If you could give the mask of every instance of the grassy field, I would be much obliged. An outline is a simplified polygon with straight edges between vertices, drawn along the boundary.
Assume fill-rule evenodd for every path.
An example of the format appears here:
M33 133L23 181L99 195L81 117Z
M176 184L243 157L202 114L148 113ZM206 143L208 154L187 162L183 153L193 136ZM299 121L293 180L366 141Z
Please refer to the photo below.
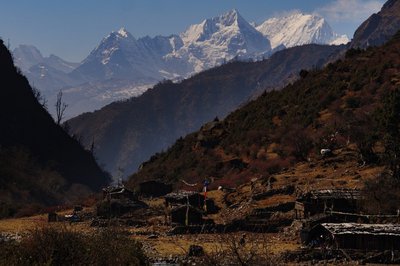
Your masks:
M11 219L6 219L0 220L0 232L13 233L22 233L27 232L34 229L38 227L44 226L48 224L47 219L47 215L37 215L35 216L27 217Z

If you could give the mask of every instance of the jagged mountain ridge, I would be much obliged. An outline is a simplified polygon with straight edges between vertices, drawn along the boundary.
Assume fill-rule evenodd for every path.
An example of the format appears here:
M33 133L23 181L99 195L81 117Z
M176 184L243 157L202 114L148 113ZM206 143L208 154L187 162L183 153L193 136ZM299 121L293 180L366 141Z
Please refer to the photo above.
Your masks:
M101 41L101 42L81 64L78 68L73 71L72 75L79 75L91 81L106 80L112 78L130 79L137 82L142 80L145 82L153 83L163 78L173 78L173 76L165 76L166 70L159 72L167 67L163 59L164 54L171 53L174 47L179 47L179 44L173 43L177 36L164 37L162 36L157 36L153 38L148 37L144 37L137 40L128 32L123 27L119 30L111 33Z
M202 23L190 26L187 30L179 35L173 35L168 37L158 36L153 38L147 37L136 39L123 28L107 36L91 53L74 72L86 76L93 77L97 80L117 77L136 80L144 79L150 81L159 80L163 78L172 79L178 77L186 77L194 73L210 68L228 61L235 57L240 56L244 58L253 58L267 53L271 50L269 41L250 25L235 9L218 17L204 20Z
M269 40L262 35L241 16L237 10L232 10L220 16L205 20L199 24L190 26L186 31L180 34L180 36L184 44L173 56L182 58L187 57L192 64L195 72L210 68L230 60L235 57L247 58L251 58L255 59L268 53L271 49Z
M244 59L248 58L257 59L270 54L271 48L269 36L274 37L274 43L273 48L283 45L289 47L312 43L325 44L341 44L346 43L347 39L341 39L342 43L338 40L339 36L335 34L323 18L312 15L296 14L286 17L269 19L256 28L246 21L237 10L231 10L223 15L205 20L198 24L189 26L187 30L178 35L149 37L147 36L136 40L132 35L123 28L108 35L91 53L74 72L89 77L94 77L95 80L119 77L132 79L159 80L163 78L171 79L179 77L183 78L204 70L221 64L237 57ZM278 33L286 37L280 39L276 37ZM288 23L292 26L287 29ZM287 41L289 34L291 39Z
M284 48L283 44L277 46L272 52L269 40L243 18L237 10L232 10L222 15L207 19L198 24L189 26L185 32L176 35L135 38L124 28L108 34L82 63L70 73L64 73L65 71L50 64L37 64L33 67L28 59L27 63L17 60L22 69L26 69L25 63L33 68L25 72L31 83L42 91L45 97L49 99L49 110L54 114L54 104L57 93L61 88L64 92L64 98L68 105L67 116L71 117L87 111L93 111L113 101L139 95L159 81L165 79L182 79L204 70L228 62L234 58L245 59L260 59ZM306 40L297 35L297 39L305 43L313 43L313 39ZM41 52L33 51L31 57L37 56ZM303 44L292 41L293 46ZM119 88L109 84L120 84ZM317 43L324 43L319 38ZM79 98L79 103L74 102ZM271 27L278 27L271 24Z

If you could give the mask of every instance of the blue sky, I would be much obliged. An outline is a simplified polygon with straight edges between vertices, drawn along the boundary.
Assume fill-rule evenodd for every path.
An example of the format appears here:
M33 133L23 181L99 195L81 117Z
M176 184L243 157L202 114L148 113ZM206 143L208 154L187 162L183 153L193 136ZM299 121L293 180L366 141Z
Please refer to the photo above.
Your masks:
M0 35L6 42L10 39L11 49L20 44L33 44L46 56L53 53L67 60L78 62L84 59L109 32L124 27L136 37L162 35L168 35L184 31L190 24L199 23L204 19L219 15L235 7L247 21L259 23L270 17L294 10L299 10L306 13L317 13L325 17L334 30L341 34L346 34L351 38L358 25L373 13L380 10L384 0L277 0L172 0L43 0L1 0L0 13Z

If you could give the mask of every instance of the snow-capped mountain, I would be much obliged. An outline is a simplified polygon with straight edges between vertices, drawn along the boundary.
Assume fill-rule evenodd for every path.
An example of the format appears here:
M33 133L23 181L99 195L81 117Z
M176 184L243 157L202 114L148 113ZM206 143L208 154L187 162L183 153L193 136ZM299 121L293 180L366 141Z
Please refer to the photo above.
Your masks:
M251 25L241 16L237 10L232 10L220 16L207 19L198 24L189 26L186 31L176 35L135 38L124 28L112 32L105 37L79 65L67 62L56 56L43 57L39 50L32 46L20 46L14 50L14 56L16 63L26 74L32 85L41 90L48 101L49 111L54 112L54 104L58 90L63 90L65 100L69 107L66 114L68 118L83 112L92 111L114 101L140 95L144 91L163 79L177 80L188 77L196 73L222 64L235 58L244 59L258 59L266 57L277 51L288 47L311 43L338 44L347 42L347 37L340 38L321 17L296 13L285 17L269 19L259 26Z
M147 81L158 81L164 78L173 79L179 77L186 77L191 74L216 66L230 60L235 57L254 58L264 55L271 50L270 41L248 23L235 9L220 16L205 20L199 24L192 25L184 32L179 35L149 37L136 39L123 28L108 35L100 43L74 72L89 77L94 80L113 78L121 78Z
M117 78L133 80L137 82L156 82L164 78L172 78L186 73L188 70L181 66L176 68L177 73L170 73L173 64L169 65L163 56L174 51L182 46L182 42L179 36L174 35L166 37L162 36L157 36L153 38L147 36L136 40L130 33L123 28L119 30L112 32L106 37L100 43L73 73L73 75L80 75L90 81L106 80L112 78Z
M271 46L269 40L261 34L242 17L237 10L232 10L220 16L205 20L199 24L192 25L184 32L180 34L182 40L184 45L175 53L166 56L176 56L180 58L187 58L196 72L218 65L235 57L250 58L255 58L263 55L267 53L271 50Z
M200 23L189 27L186 31L178 35L135 38L124 28L112 32L102 40L98 46L82 62L70 75L76 79L85 80L85 84L65 88L64 93L66 101L74 110L66 115L75 115L80 112L89 111L99 108L113 101L139 95L156 83L164 79L179 79L187 77L197 72L219 65L236 57L245 58L258 58L271 51L270 41L248 23L235 9L218 17L207 19ZM50 98L55 100L55 94Z
M280 50L284 47L289 47L312 43L325 44L338 44L347 43L347 36L340 36L334 32L325 20L321 16L298 13L294 13L288 16L269 19L257 27L248 23L236 10L232 10L222 15L207 19L198 24L192 25L179 35L147 37L136 39L126 30L122 28L109 34L100 43L72 74L84 78L88 81L105 80L112 78L132 79L136 82L149 83L165 79L185 78L193 74L221 64L235 58L249 58L256 59L264 57L272 53L271 49Z
M290 47L313 43L320 44L332 44L336 45L348 43L350 41L346 35L339 35L333 31L325 19L317 15L309 14L305 14L298 12L294 12L291 14L286 16L271 18L255 27L259 31L271 41L272 48L278 47L279 45L283 45L288 48Z

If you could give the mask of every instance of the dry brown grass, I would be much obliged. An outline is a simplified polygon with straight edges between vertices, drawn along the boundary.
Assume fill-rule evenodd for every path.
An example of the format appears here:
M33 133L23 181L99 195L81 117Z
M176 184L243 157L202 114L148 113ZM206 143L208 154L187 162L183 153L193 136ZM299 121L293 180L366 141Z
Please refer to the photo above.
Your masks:
M67 221L62 222L48 223L48 218L47 214L41 214L28 217L17 218L5 219L0 219L0 232L12 233L14 234L16 233L21 234L29 232L38 228L51 227L60 228L64 227L73 229L77 231L85 232L94 230L94 228L90 227L90 221L81 222L75 223L71 223ZM56 213L61 216L68 214L71 214L74 210L71 209L58 212ZM93 211L92 208L85 208L85 211Z
M270 159L275 159L279 157L279 156L276 152L276 151L279 147L280 146L276 143L273 143L269 145L267 149L267 158Z
M151 208L157 209L164 208L164 200L161 196L160 198L146 199L142 200Z
M326 109L324 110L319 113L319 117L318 120L320 123L324 123L328 122L332 120L333 114Z
M224 203L224 199L225 193L223 191L219 190L212 190L208 192L207 193L207 197L213 200L214 200L214 202L218 207L222 208L226 206L225 201Z
M7 219L0 220L0 232L15 233L28 232L26 231L32 230L38 227L39 226L43 226L47 224L47 215L37 215L35 216L19 218Z
M252 202L252 206L261 207L265 207L295 200L296 196L300 193L315 189L340 188L362 188L366 180L377 177L383 171L384 167L373 165L367 165L362 167L359 165L357 152L354 147L350 145L349 147L334 151L335 155L330 158L323 158L317 154L308 162L301 162L288 169L271 176L275 181L271 184L271 188L279 188L291 185L295 186L296 192L292 195L275 195L263 200ZM249 201L251 195L249 182L238 187L236 192L229 196L229 200L233 200L232 204ZM268 190L266 179L261 179L256 182L255 187L258 193ZM271 146L268 150L272 150Z
M292 195L285 195L277 194L262 200L253 203L253 206L259 207L263 207L272 206L289 202L291 202L295 201L295 197Z
M171 256L182 256L186 255L189 249L190 245L201 245L206 253L211 254L217 251L221 252L226 251L230 248L231 240L238 240L243 234L243 232L235 232L237 233L223 234L210 234L167 236L162 236L156 239L149 239L145 236L135 236L136 239L149 245L155 249L153 256L167 257ZM301 246L294 241L282 239L279 234L273 233L264 233L262 234L246 232L246 242L243 248L246 251L252 251L259 255L266 252L272 255L279 255L287 251L292 251L297 249Z

